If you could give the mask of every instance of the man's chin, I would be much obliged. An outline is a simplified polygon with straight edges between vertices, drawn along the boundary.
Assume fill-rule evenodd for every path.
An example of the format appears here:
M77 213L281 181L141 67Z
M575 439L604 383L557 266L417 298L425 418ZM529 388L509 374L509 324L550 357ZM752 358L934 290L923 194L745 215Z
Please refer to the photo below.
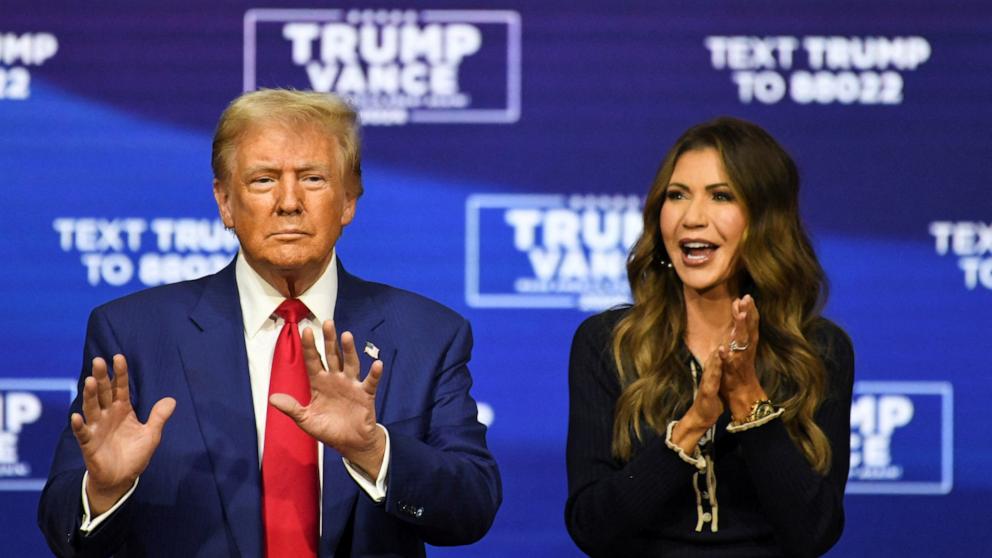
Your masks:
M322 271L330 260L330 253L322 255L312 254L300 254L299 251L291 251L291 253L279 253L268 255L268 257L260 258L259 262L261 266L277 274L284 275L312 272L317 270Z

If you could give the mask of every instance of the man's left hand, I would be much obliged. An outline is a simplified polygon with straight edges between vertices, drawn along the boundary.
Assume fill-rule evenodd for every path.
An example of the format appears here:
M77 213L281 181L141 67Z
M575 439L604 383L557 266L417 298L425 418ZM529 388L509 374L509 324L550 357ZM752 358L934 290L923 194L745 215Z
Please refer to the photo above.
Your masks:
M322 328L328 368L324 366L316 346L313 331L305 327L302 334L303 355L311 389L311 401L305 407L289 394L272 394L269 400L272 405L293 419L303 431L323 443L334 448L348 461L361 469L372 479L378 476L385 453L385 433L377 427L374 403L376 390L383 371L383 362L375 360L363 381L359 379L360 363L353 336L350 332L343 332L339 349L336 331L332 321L326 320Z

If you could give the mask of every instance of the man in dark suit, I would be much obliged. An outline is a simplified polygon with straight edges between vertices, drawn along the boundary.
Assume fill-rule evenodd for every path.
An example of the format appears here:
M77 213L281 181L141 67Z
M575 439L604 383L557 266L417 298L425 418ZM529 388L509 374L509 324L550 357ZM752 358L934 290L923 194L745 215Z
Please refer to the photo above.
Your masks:
M357 122L353 110L333 95L265 89L238 97L222 115L213 143L214 192L223 221L239 238L241 249L236 260L216 275L136 293L97 308L89 319L79 391L68 428L63 432L39 507L39 523L53 552L62 556L423 556L425 543L444 545L470 544L486 534L501 500L500 479L469 391L470 326L450 310L417 295L359 279L344 271L333 248L343 229L352 219L362 190Z

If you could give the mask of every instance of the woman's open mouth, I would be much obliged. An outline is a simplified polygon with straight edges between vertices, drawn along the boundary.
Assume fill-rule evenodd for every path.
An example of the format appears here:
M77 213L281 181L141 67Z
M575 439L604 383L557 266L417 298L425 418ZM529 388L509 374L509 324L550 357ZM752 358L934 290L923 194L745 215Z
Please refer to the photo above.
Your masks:
M703 241L684 241L679 243L683 254L683 262L690 266L695 265L700 265L704 264L710 260L713 254L719 247L718 245Z

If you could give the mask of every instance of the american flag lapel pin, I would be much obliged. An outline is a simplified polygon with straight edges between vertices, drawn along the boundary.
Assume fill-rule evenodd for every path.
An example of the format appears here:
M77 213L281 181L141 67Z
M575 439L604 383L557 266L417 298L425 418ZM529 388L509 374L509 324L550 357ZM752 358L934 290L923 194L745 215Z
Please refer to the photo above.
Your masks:
M364 349L364 353L373 359L379 359L379 348L370 342L366 342Z

